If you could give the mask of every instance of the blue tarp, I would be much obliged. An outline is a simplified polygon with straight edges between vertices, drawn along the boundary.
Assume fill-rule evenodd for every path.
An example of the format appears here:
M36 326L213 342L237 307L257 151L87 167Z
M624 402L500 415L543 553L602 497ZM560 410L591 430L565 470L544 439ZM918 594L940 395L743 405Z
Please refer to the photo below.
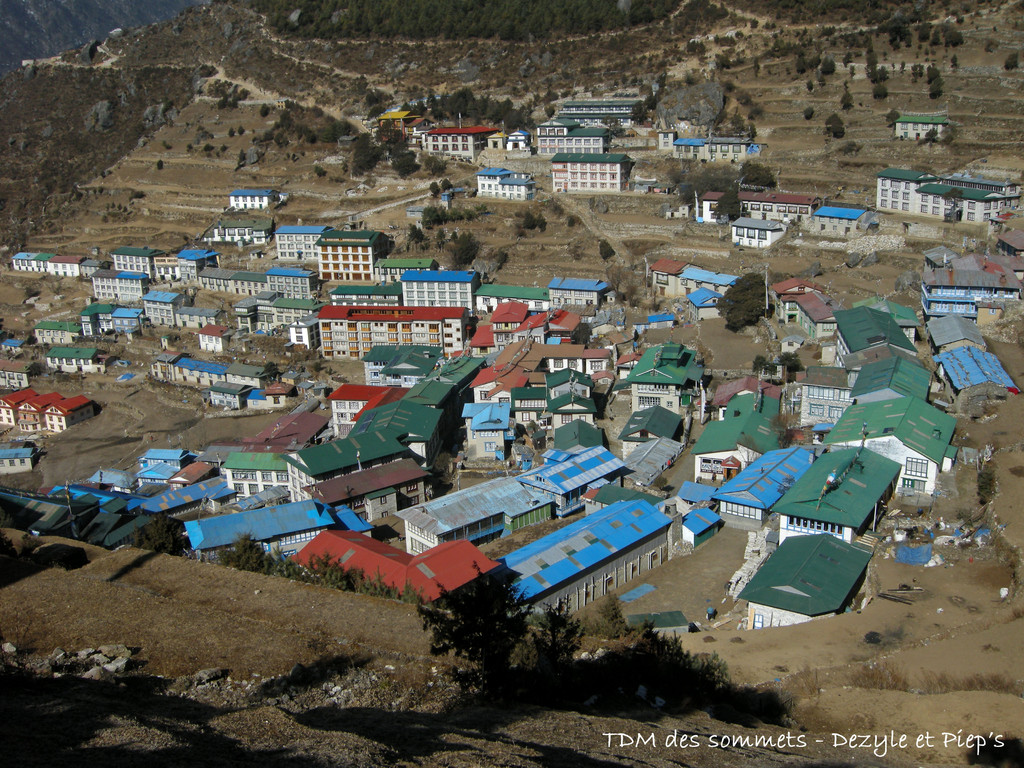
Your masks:
M897 547L896 552L896 562L913 565L925 565L932 559L932 545L929 541L929 543L917 546L903 545Z
M620 602L629 603L651 592L655 591L656 587L654 585L644 584L620 596Z

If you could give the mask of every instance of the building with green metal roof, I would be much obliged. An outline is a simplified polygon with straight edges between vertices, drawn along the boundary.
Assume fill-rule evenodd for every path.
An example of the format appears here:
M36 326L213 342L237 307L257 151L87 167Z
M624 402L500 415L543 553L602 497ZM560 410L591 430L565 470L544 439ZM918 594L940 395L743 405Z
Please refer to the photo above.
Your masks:
M237 451L228 455L221 468L221 472L230 488L242 498L249 497L273 487L288 488L288 464L284 455L270 452Z
M776 550L739 594L739 599L748 600L747 629L794 625L821 616L837 614L847 607L862 585L871 553L868 549L841 541L831 535L791 537Z
M593 447L604 447L605 443L603 430L583 420L577 419L555 428L553 434L553 446L556 450L569 451L576 447L588 448Z
M631 407L634 412L650 407L659 406L678 413L693 401L699 383L704 373L703 365L699 363L695 352L675 342L647 349L625 379L631 388L632 402Z
M391 434L368 431L358 435L352 435L326 443L305 448L285 455L285 460L288 464L289 492L293 500L313 498L306 488L311 485L355 471L383 464L409 456L409 450Z
M557 425L565 424L575 420L582 420L593 424L597 410L594 401L588 397L582 397L573 392L568 393L555 397L547 396L546 411L550 415L552 424Z
M885 512L885 503L892 495L902 467L898 462L867 449L858 447L834 449L820 456L772 508L779 516L780 545L788 537L827 534L851 543L867 529L873 527Z
M694 457L694 480L708 482L727 481L737 474L750 463L769 451L779 448L779 433L773 421L779 414L779 400L756 393L748 393L731 398L729 402L723 420L708 422L691 450Z
M886 347L892 350L916 355L916 348L891 314L863 306L834 312L837 332L837 348L836 352L837 364L842 365L845 357L865 350Z
M885 400L906 396L927 400L932 378L931 373L916 362L899 357L892 357L887 359L865 364L859 372L849 395L859 404Z
M373 433L384 436L389 436L408 448L423 467L430 468L433 464L441 447L443 410L403 399L365 411L356 422L349 434L349 438L358 437L364 434Z
M618 438L622 443L622 453L624 459L639 445L655 438L663 437L675 440L683 419L680 415L659 406L655 406L633 412L624 427L619 433Z
M890 400L853 405L847 409L825 439L826 444L837 446L859 446L862 442L868 449L897 460L902 467L899 486L902 492L934 493L938 473L951 470L956 451L951 443L956 425L954 417L939 410L916 397L900 397Z

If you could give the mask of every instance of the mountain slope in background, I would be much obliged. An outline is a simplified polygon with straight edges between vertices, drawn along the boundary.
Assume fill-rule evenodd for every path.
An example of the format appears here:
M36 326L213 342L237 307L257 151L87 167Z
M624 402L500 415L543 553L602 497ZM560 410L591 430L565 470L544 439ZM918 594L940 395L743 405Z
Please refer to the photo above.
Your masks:
M0 0L0 73L16 69L24 59L44 58L83 44L93 39L103 39L114 28L139 26L171 18L188 6L206 2L200 0Z

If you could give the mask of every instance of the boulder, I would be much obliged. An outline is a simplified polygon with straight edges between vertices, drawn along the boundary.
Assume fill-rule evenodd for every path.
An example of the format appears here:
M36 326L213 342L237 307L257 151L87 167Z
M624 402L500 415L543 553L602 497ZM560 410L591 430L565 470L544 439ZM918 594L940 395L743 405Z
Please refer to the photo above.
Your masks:
M879 259L877 251L872 251L864 257L859 266L863 268L863 267L867 267L872 266L878 263Z
M198 671L193 678L197 684L203 684L215 681L224 677L228 674L228 670L221 668L209 668Z
M863 254L856 252L848 254L844 262L847 267L854 268L860 265L864 258Z
M91 668L81 675L79 676L83 679L99 681L109 680L111 676L110 673L103 669L103 667L97 666Z
M121 657L130 658L132 655L132 651L122 644L109 644L100 646L97 650L100 653L111 658L117 658Z
M911 269L900 274L895 281L894 288L896 292L901 292L913 289L917 289L920 285L921 281L921 274Z
M114 126L113 113L113 106L111 102L106 100L95 103L87 114L85 120L85 128L87 131L94 130L104 131L109 129Z
M79 56L80 63L87 65L92 63L100 43L94 40L88 42L80 49Z
M798 277L809 279L819 276L823 274L822 266L820 261L815 261L807 268L798 274Z
M102 669L107 672L113 674L122 674L126 669L129 661L128 657L118 657L106 664L102 665Z
M246 150L245 157L245 165L257 165L262 156L262 152L257 146L251 146Z
M2 649L3 653L8 654L16 654L18 649L13 643L7 642L2 643Z

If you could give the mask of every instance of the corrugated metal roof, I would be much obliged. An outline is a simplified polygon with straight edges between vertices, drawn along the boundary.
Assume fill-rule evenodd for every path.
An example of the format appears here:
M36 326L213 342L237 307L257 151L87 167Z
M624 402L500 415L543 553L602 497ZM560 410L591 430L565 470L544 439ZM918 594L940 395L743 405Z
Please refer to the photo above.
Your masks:
M626 466L619 458L600 445L571 451L549 450L543 454L546 463L542 466L521 475L517 479L522 484L562 494L581 488L597 480L624 473Z
M959 391L969 387L990 382L1003 386L1016 393L1018 389L996 356L992 353L969 346L964 346L935 356L934 360L941 365L953 388Z
M520 575L516 583L523 598L528 600L554 590L578 577L581 573L619 556L637 543L669 527L671 520L650 503L642 500L619 502L608 506L510 553L502 559L507 568Z
M256 541L269 541L282 536L307 531L342 526L342 517L339 513L342 509L355 516L349 508L343 507L337 510L312 500L308 500L185 522L185 528L193 549L204 550L231 545L240 536L249 535ZM364 522L362 528L367 528Z
M810 468L814 461L814 452L805 448L795 447L770 451L757 459L714 493L710 497L719 501L728 501L764 510L770 509L803 474Z
M469 525L499 514L516 517L546 505L550 502L535 493L532 489L526 488L515 478L499 477L469 488L463 489L396 513L400 517L431 534L440 534Z
M189 505L206 499L221 500L231 497L235 492L231 490L223 479L218 477L205 480L195 484L181 488L167 491L142 502L139 509L150 514L161 513L172 513L180 507Z

